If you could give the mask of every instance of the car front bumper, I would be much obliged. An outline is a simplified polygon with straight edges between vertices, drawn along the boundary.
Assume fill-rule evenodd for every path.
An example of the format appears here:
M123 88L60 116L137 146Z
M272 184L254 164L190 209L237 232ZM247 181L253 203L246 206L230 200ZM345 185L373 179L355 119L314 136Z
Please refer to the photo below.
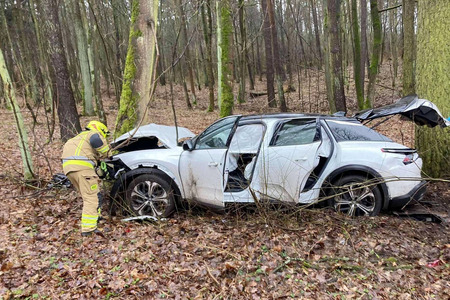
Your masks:
M389 203L389 209L396 209L404 207L405 205L412 204L416 202L420 202L423 198L426 191L427 181L421 181L420 183L413 188L410 192L405 195L400 196L392 198Z

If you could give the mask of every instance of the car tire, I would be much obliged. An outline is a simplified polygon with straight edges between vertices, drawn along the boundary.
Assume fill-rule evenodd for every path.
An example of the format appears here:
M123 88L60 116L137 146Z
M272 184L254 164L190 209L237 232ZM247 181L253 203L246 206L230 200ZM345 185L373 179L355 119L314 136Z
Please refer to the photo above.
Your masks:
M175 208L175 201L174 190L167 176L160 171L155 170L150 173L140 175L134 178L127 187L126 194L126 198L125 202L130 213L137 216L149 215L158 218L171 216Z
M366 177L358 175L345 175L336 181L333 185L330 205L338 212L346 214L352 217L357 216L375 216L379 214L383 205L382 194L379 187L370 179Z

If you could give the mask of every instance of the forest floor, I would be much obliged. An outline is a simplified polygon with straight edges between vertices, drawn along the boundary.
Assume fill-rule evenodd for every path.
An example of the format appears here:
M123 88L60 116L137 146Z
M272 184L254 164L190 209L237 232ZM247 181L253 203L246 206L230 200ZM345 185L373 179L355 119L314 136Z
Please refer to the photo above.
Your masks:
M73 189L45 188L53 173L61 172L60 157L62 146L56 129L54 138L50 141L45 115L41 109L38 113L40 123L32 129L31 115L23 110L30 133L30 142L33 153L35 170L41 180L39 188L26 187L21 181L21 163L13 117L10 111L1 109L0 179L0 299L19 298L37 299L41 298L84 299L98 298L197 299L274 299L278 298L329 299L448 299L450 295L450 240L448 223L423 222L386 213L376 217L351 219L328 210L291 210L283 213L276 210L239 209L220 214L200 209L178 212L168 220L155 223L122 223L119 216L102 221L100 227L110 228L105 238L98 236L81 238L79 228L82 201ZM294 112L327 112L322 74L310 71L311 77L302 77L302 89L295 83L297 91L286 94L290 110ZM197 93L199 104L191 110L186 109L181 87L176 86L174 95L178 124L198 133L218 117L217 112L207 114L207 89ZM173 126L169 87L158 87L156 97L149 110L151 122ZM380 126L380 131L397 141L413 147L414 125L395 118ZM441 210L448 213L450 201L449 183L430 183L426 198ZM272 111L265 106L266 97L258 97L236 107L235 113L263 113ZM376 106L393 102L399 96L395 89L379 87ZM104 92L104 99L109 124L113 124L118 105ZM354 111L356 106L354 98L348 97L350 110ZM264 90L263 83L258 82L257 90ZM92 118L81 117L82 125Z

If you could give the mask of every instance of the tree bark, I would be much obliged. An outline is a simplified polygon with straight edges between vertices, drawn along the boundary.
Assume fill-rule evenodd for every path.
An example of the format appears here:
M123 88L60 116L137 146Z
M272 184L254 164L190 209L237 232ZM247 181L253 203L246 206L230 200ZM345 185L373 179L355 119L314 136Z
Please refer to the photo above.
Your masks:
M232 82L231 80L232 76L232 71L231 67L232 61L230 55L231 50L232 28L230 5L229 0L224 0L216 2L217 18L217 27L218 71L218 98L220 113L220 117L224 117L232 114L233 106L234 102Z
M337 111L342 111L346 112L346 101L344 91L342 61L342 51L340 39L340 0L326 0L326 18L327 22L325 30L328 30L327 37L328 38L327 45L327 52L329 68L325 75L329 77L327 81L327 89L328 101L330 105L330 111L333 113Z
M187 30L186 17L183 5L182 0L177 0L177 6L179 10L180 17L181 23L181 42L183 49L185 46L185 51L184 53L186 66L187 68L192 97L192 101L194 105L197 104L197 101L195 89L195 80L192 64L190 51L190 47L188 39Z
M358 22L357 5L357 0L351 0L351 17L353 41L353 64L354 74L355 86L357 97L358 106L359 110L364 109L364 89L363 84L364 80L364 76L361 72L365 69L361 67L361 46L359 26Z
M397 9L392 9L394 10L390 10L389 14L390 34L390 46L391 54L393 61L393 73L392 86L395 87L396 85L396 80L398 73L398 60L397 39ZM390 0L391 5L395 4L394 0Z
M416 89L420 97L433 101L438 107L443 115L446 117L450 115L450 103L449 99L450 89L450 72L448 67L450 66L450 39L450 2L446 0L422 0L418 2L418 20L417 51L417 80ZM424 126L416 129L416 145L423 160L423 171L426 176L430 176L436 178L448 178L450 175L450 142L448 128L445 130L438 128L428 128Z
M280 56L280 49L278 39L276 22L275 21L275 13L274 4L273 0L267 0L267 9L269 18L271 35L272 55L274 62L276 74L275 78L277 83L278 97L280 105L280 112L286 112L287 110L286 102L284 97L283 82L287 79L281 62Z
M49 50L56 81L57 107L60 129L61 138L64 142L74 136L81 131L81 128L71 84L66 60L61 32L61 26L59 21L57 0L49 0L44 2L44 10L47 17L46 24L48 38L50 46Z
M206 0L202 5L201 9L202 15L202 19L204 31L204 36L206 47L207 71L208 81L209 97L209 101L208 112L214 111L215 100L214 97L214 88L215 82L214 77L212 57L212 32L213 28L212 23L211 0ZM206 15L205 16L205 7L206 5ZM206 20L206 16L207 15L207 22Z
M40 23L37 18L35 9L34 0L29 0L31 14L33 19L35 33L36 35L38 52L39 60L40 72L43 80L44 100L44 105L47 109L47 107L53 107L52 105L53 99L52 82L48 63L48 59L46 53L44 49L44 45L41 36L42 32L41 31Z
M378 10L378 5L377 0L370 0L370 10L372 22L373 34L372 57L369 70L369 81L368 86L367 97L364 108L368 108L372 107L375 97L375 90L376 80L378 73L379 62L382 48L382 27L380 17Z
M315 35L316 51L318 59L319 68L321 67L322 63L322 54L320 40L320 33L318 23L317 15L316 0L310 0L311 8L313 19L314 31Z
M272 40L269 16L268 11L268 5L267 0L261 0L261 5L264 19L263 30L265 48L266 70L267 87L268 103L269 107L276 107L277 105L275 97L274 80L274 65L272 45Z
M85 30L83 25L82 16L80 10L79 0L71 0L71 7L73 18L75 30L77 48L78 50L77 55L80 67L83 86L84 96L83 114L91 116L94 115L94 109L92 101L93 91L93 87L91 79L91 71L90 62L88 56L88 41ZM82 9L85 9L84 3Z
M415 0L403 0L403 12L402 16L403 28L403 88L402 92L403 96L415 93L415 57L416 45L414 29L414 22Z
M10 78L9 73L7 69L2 49L0 47L0 77L3 82L3 87L6 98L10 105L12 109L16 124L18 135L19 148L21 153L24 175L24 180L29 180L34 177L34 173L32 159L29 149L28 141L28 137L21 112L15 96L15 91Z
M362 86L363 97L364 99L365 89L366 65L368 68L369 64L368 57L367 34L367 0L361 0L360 10L361 28L361 60L360 67L361 71L360 72L362 80L362 82L361 86Z
M129 39L129 43L125 67L119 111L116 121L116 125L115 136L119 136L142 124L148 123L148 113L147 109L151 98L152 89L155 83L155 63L156 35L158 15L158 0L132 0L132 10Z
M240 38L239 59L239 63L240 69L239 67L240 75L239 81L238 102L240 103L245 103L246 85L246 50L247 46L246 35L246 29L244 17L244 0L239 0L239 22Z

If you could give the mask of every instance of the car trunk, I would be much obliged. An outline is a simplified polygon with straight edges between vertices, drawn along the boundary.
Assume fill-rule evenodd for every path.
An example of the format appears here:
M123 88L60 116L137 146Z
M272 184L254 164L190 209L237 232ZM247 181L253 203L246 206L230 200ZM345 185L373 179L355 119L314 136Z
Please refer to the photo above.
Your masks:
M377 108L369 109L358 112L353 116L360 121L367 121L382 117L386 117L399 114L413 121L417 124L422 126L425 125L431 127L439 126L443 128L450 126L450 121L445 119L440 112L436 105L429 101L424 99L420 99L415 95L411 95L402 98L390 105Z

